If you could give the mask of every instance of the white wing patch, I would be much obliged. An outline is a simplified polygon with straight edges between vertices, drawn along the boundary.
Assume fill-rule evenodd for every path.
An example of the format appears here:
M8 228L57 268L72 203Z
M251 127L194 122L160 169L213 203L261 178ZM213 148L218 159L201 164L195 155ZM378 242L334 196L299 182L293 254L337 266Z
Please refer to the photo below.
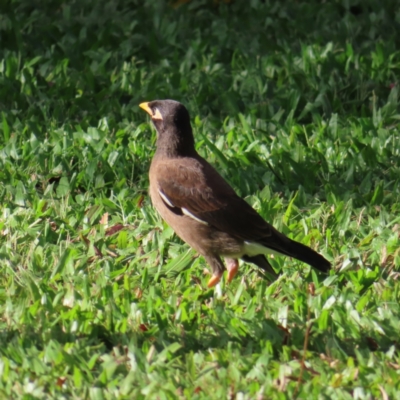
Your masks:
M173 208L175 207L165 194L159 189L158 191L160 196L166 204Z
M187 210L186 208L181 208L182 213L187 216L195 220L200 223L205 224L203 225L208 225L208 223L198 218ZM160 196L165 203L172 208L175 208L175 206L163 192L159 189L158 188L158 192Z
M182 212L182 213L191 218L195 220L200 223L205 224L203 225L208 225L208 223L198 218L187 210L186 208L181 208Z

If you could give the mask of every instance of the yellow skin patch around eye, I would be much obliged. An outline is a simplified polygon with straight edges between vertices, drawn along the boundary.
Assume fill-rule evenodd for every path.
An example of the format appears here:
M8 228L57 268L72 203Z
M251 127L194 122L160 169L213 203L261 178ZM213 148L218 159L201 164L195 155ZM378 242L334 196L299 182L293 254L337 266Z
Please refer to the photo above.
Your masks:
M155 112L153 114L153 110L150 107L148 102L144 102L139 105L139 107L146 111L151 117L154 120L163 120L163 118L158 108L155 108Z
M163 120L163 118L159 110L156 107L155 112L151 117L153 120Z

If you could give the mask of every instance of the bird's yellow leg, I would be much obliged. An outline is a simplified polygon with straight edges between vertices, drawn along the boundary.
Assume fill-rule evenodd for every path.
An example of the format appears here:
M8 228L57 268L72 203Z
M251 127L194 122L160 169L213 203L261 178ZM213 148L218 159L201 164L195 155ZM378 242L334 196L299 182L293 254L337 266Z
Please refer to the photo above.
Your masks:
M218 284L220 282L221 278L222 275L213 275L210 279L207 285L209 289L210 288L211 288Z
M227 277L228 282L231 282L236 275L238 271L239 267L239 263L237 259L226 258L225 260L226 262L226 267L228 271L228 279Z
M212 270L212 276L207 284L208 288L212 288L213 287L219 283L222 277L225 267L221 260L219 256L213 255L204 255L204 257L207 262L210 266Z

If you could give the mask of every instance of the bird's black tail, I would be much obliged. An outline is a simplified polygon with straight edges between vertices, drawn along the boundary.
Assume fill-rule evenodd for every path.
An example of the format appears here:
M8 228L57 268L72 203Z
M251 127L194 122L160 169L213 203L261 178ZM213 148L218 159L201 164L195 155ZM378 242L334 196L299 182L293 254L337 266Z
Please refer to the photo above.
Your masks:
M293 240L286 238L290 241L285 245L286 255L293 257L308 264L318 270L322 272L327 273L331 267L331 263L327 260L321 255L307 246Z
M251 257L246 255L242 257L242 260L246 262L252 263L256 265L260 268L264 270L269 279L272 281L276 280L278 276L266 258L263 254L260 254L255 256L251 256Z
M321 255L307 246L291 239L270 226L271 234L264 239L260 244L280 254L295 258L310 265L314 268L322 272L327 273L331 267L331 263Z

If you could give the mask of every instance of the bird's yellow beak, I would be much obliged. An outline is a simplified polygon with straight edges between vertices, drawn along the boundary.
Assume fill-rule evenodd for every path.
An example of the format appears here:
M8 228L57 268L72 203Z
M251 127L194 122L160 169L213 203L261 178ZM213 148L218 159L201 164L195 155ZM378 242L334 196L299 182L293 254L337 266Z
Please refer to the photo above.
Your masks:
M139 107L146 111L150 116L151 116L152 120L163 120L163 118L158 108L155 108L154 110L149 106L149 102L144 102L140 104L139 103Z
M151 109L148 104L149 104L148 102L144 102L140 104L139 103L139 107L146 111L151 117L153 114L153 113Z

